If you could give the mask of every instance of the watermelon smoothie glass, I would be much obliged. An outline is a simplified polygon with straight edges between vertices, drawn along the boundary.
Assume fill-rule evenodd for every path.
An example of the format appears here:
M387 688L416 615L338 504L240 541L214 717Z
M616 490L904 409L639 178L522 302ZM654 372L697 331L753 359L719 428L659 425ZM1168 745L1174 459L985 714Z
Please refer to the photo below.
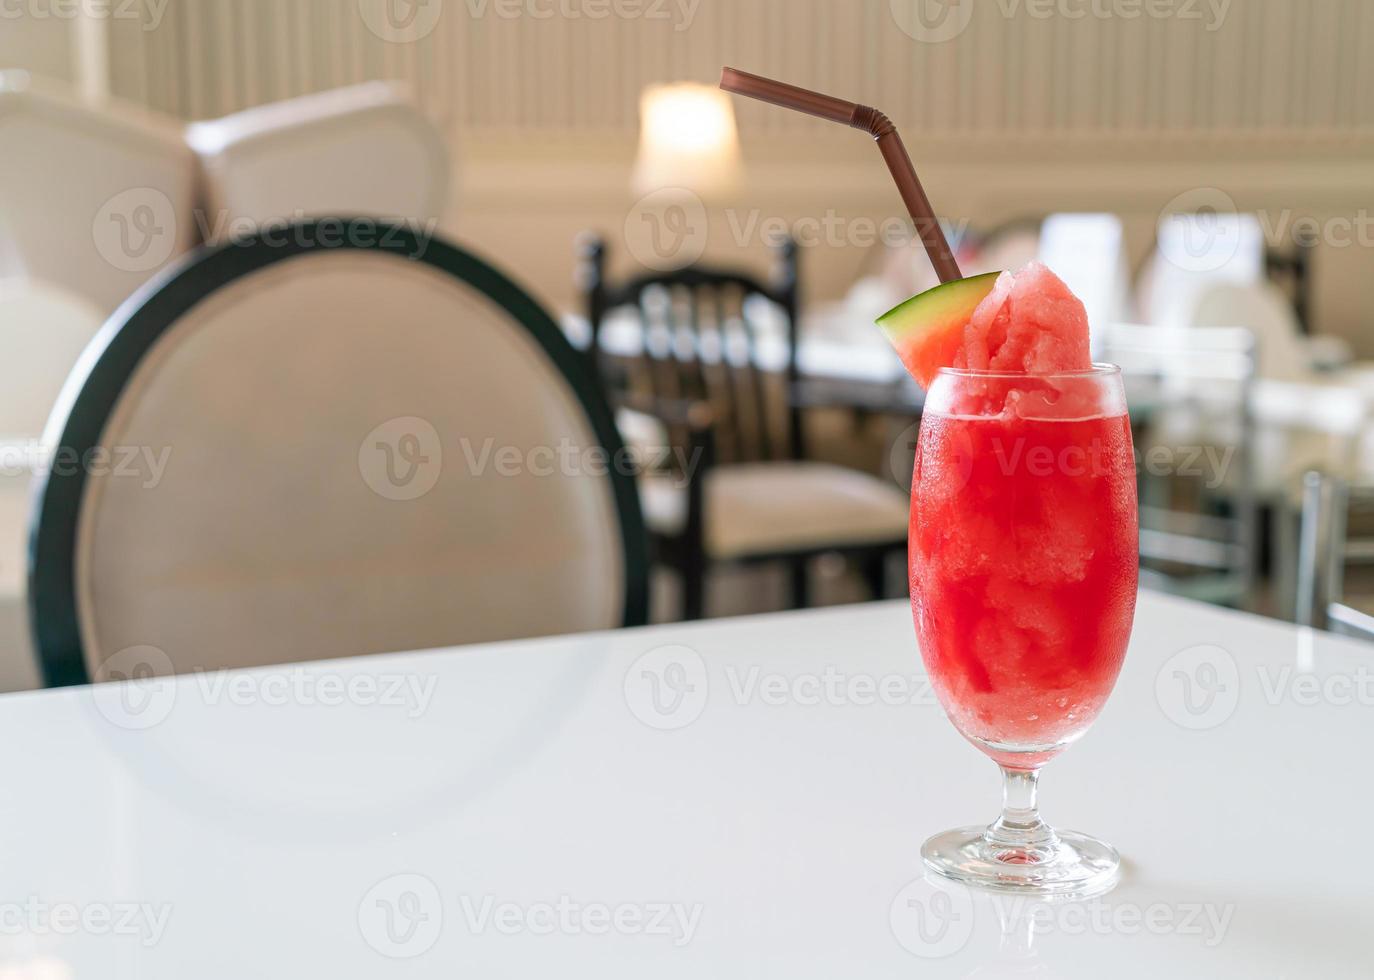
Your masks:
M1114 886L1121 861L1113 847L1084 835L1050 830L1036 810L1037 770L1086 730L1105 702L1121 665L1134 608L1137 552L1133 455L1119 371L1091 364L1085 308L1050 270L1034 262L1018 272L965 277L896 128L885 114L870 106L727 67L719 84L726 91L865 131L873 138L942 284L901 304L878 319L912 376L928 391L915 469L910 536L912 602L923 657L942 703L956 727L1001 766L1004 778L1003 815L995 824L938 834L923 845L922 856L932 871L959 880L1019 893L1085 896Z
M1037 769L1083 733L1103 706L1120 670L1131 628L1137 585L1137 521L1132 440L1117 368L1099 367L1080 374L1002 375L943 368L928 395L914 469L909 547L913 611L924 663L944 707L962 734L1000 764L1013 769Z
M927 840L922 853L929 867L946 876L1003 890L1084 896L1107 891L1116 881L1120 859L1110 845L1078 833L1053 831L1039 816L1035 800L1039 769L1085 732L1105 704L1122 665L1134 615L1138 558L1135 476L1131 434L1119 368L1090 364L1082 307L1049 270L1034 265L997 281L958 327L959 344L920 335L917 344L944 343L946 359L972 366L932 368L913 473L909 552L912 609L922 657L936 693L956 729L1002 768L1004 811L995 824L950 831ZM930 357L924 348L907 354Z

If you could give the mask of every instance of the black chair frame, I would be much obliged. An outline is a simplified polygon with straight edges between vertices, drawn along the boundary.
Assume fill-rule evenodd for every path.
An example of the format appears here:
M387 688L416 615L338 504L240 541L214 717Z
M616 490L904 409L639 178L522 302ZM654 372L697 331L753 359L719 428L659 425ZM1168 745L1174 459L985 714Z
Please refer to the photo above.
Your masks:
M799 248L789 237L778 244L773 282L768 283L738 271L697 264L671 270L643 272L617 284L607 280L607 248L600 236L582 235L577 244L577 277L589 330L587 360L614 403L660 418L674 442L697 465L686 475L688 499L686 522L678 535L653 535L656 555L683 579L683 618L696 619L704 614L705 574L708 562L704 541L706 525L704 483L711 469L723 463L806 459L804 419L809 400L798 365L800 304ZM885 593L887 557L906 546L905 535L899 540L751 554L733 560L746 564L783 563L789 568L792 607L803 608L810 602L808 565L817 556L838 552L858 563L875 598ZM746 297L761 297L779 309L786 321L786 355L782 372L784 419L779 427L769 420L765 373L755 360L758 343L742 306ZM644 347L636 386L633 374L601 341L609 315L623 309L637 310ZM740 363L730 364L724 338L725 292L737 301L745 348ZM669 309L683 315L666 323L667 335L656 353L650 350L654 315L645 302L654 295L669 297ZM708 331L702 327L706 307L714 316L718 359L704 355ZM786 438L778 439L776 428L783 428Z

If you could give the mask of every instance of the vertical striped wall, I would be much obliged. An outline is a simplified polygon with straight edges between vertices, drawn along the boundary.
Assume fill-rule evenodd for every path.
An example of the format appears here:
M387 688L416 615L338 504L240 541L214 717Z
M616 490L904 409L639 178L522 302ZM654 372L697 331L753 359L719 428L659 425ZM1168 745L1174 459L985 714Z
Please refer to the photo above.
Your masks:
M1374 134L1374 4L1366 0L952 0L951 16L967 15L967 26L949 41L921 41L902 31L916 6L943 0L432 0L418 16L437 17L427 36L409 43L389 42L370 29L362 11L394 0L170 0L160 22L115 20L110 25L110 74L114 92L188 119L215 116L266 101L373 78L407 79L436 121L453 132L474 129L630 132L634 127L638 92L647 83L670 79L715 80L721 63L732 63L878 104L903 126L930 134L1053 137L1060 135L1222 137L1239 132L1280 142L1299 142L1307 135ZM817 125L794 115L743 105L741 121L753 130L779 131Z

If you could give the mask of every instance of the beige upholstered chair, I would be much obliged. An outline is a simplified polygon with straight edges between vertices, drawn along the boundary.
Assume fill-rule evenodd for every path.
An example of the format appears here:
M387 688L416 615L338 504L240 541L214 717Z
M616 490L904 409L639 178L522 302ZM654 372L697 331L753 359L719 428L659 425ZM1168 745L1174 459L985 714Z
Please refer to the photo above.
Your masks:
M543 310L501 274L461 249L399 229L384 246L306 222L279 244L260 238L210 251L109 323L57 407L58 453L85 460L94 448L109 452L109 465L56 467L41 491L31 570L32 616L46 680L57 685L102 677L102 667L123 649L153 648L175 672L336 657L619 626L645 619L646 548L633 480L606 461L620 446L608 409L584 373L584 365Z
M94 303L104 314L112 311L153 274L192 247L197 231L193 213L196 164L176 122L127 103L112 101L96 104L81 100L59 86L13 70L0 72L0 145L3 149L4 175L0 182L0 277L23 277L53 283Z
M296 218L343 214L425 223L442 217L449 177L449 158L440 134L397 85L372 82L264 105L214 120L194 123L186 131L187 141L199 156L203 173L203 205L207 217L206 240L218 241L263 224Z

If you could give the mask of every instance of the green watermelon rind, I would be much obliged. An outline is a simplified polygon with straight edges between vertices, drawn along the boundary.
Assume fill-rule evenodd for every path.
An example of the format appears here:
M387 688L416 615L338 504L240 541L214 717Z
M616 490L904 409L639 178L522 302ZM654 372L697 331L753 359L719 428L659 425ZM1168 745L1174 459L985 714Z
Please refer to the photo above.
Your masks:
M876 322L894 343L909 339L916 333L926 334L950 326L950 317L960 317L959 325L965 324L973 310L992 290L1000 272L990 272L941 284L907 299L877 318Z

